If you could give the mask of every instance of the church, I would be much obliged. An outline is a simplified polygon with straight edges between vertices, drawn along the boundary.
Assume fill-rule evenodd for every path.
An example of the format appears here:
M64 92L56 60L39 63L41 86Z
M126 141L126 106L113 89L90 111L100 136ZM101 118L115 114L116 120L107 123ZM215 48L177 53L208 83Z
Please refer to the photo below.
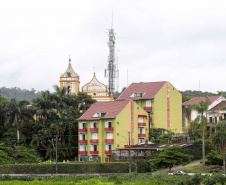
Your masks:
M114 101L114 98L112 93L109 95L107 86L100 82L98 80L95 74L95 72L90 82L84 85L81 92L87 93L89 95L94 99L97 101ZM66 93L69 94L73 94L77 95L80 90L80 79L78 74L74 72L73 67L72 69L71 60L69 56L69 62L68 67L64 73L60 76L60 88L66 87Z

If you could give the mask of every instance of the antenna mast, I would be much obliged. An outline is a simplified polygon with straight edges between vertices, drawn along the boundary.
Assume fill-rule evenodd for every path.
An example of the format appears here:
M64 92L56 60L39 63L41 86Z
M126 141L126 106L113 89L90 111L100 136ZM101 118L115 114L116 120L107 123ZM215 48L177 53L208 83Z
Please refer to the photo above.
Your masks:
M108 34L109 38L108 45L109 49L108 64L107 69L105 69L105 77L108 77L108 90L109 96L111 93L115 93L115 78L118 78L119 76L119 71L115 63L115 35L113 27L112 28L108 30ZM113 26L113 23L112 24Z

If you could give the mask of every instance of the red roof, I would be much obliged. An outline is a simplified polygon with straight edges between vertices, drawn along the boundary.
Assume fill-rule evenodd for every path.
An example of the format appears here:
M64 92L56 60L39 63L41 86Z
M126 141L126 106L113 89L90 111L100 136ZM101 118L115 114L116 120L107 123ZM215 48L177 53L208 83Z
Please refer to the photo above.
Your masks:
M101 102L97 102L92 105L78 120L94 120L105 119L114 118L127 106L130 101L128 100L125 100L121 101L115 101ZM105 116L101 117L93 117L95 113L100 113L98 112L107 113Z
M209 96L207 97L194 97L190 99L190 100L183 103L183 105L187 105L198 104L201 100L206 101L210 101L212 103L216 100L222 96Z
M223 109L225 106L226 108L226 100L224 100L222 101L218 104L209 110L210 111L219 111Z
M163 86L168 82L164 81L161 81L163 82L154 82L136 83L132 83L121 95L117 100L126 99L138 100L139 99L151 99L155 97L155 96ZM146 93L141 97L131 97L132 94L133 96L133 93Z

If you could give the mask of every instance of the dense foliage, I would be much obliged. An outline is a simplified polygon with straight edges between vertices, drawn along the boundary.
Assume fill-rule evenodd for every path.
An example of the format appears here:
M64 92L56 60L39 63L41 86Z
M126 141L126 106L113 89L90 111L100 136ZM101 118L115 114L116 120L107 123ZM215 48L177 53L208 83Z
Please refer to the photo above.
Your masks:
M0 158L0 164L29 163L35 163L41 160L47 160L51 159L52 161L56 158L55 156L56 142L58 147L58 160L74 160L77 155L78 135L77 120L95 101L88 95L84 93L78 93L78 95L66 95L66 89L61 89L57 86L54 86L56 92L52 93L48 91L41 92L41 97L33 99L31 106L28 101L24 100L19 101L14 98L8 101L0 95L0 153L2 154Z

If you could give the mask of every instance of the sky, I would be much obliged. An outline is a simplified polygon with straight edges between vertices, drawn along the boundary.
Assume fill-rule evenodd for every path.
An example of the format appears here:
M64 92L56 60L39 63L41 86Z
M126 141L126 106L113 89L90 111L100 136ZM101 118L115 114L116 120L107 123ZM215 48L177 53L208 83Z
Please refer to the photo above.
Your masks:
M59 76L67 70L69 55L71 56L71 62L74 70L80 77L80 88L91 80L94 72L100 82L107 84L107 80L104 76L104 71L107 67L109 51L107 33L113 22L113 28L116 34L116 53L118 62L119 74L118 91L134 82L145 82L168 81L179 90L198 90L211 92L226 91L226 0L220 0L19 0L0 0L0 87L19 87L23 89L49 90L53 91L53 84L59 84Z

